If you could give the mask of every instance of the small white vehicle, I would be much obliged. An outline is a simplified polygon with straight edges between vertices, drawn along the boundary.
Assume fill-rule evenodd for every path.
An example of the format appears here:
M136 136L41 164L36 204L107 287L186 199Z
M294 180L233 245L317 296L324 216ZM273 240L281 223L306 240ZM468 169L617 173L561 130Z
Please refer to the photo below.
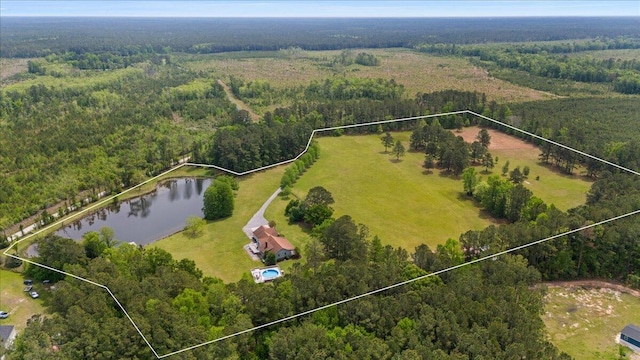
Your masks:
M38 298L39 296L39 294L35 291L31 291L30 294L30 296L34 299Z

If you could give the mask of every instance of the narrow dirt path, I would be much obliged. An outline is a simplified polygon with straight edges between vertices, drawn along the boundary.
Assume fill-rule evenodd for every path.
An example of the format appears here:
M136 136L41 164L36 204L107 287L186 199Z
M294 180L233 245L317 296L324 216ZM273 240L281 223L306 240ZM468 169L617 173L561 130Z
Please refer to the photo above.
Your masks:
M252 121L255 122L259 121L260 116L253 111L250 107L241 100L235 97L229 86L222 81L223 80L218 79L217 81L224 89L226 93L228 98L232 103L236 105L237 109L247 111Z
M611 283L599 280L578 280L576 281L564 281L544 282L541 284L551 287L572 287L595 288L606 288L618 291L629 294L636 297L640 298L640 291L629 288L619 284Z

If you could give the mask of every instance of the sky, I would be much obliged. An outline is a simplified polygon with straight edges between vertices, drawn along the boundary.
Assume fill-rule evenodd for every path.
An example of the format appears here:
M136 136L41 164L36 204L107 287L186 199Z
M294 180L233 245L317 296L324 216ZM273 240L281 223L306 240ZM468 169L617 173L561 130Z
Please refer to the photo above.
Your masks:
M498 17L521 16L640 16L640 0L612 1L549 0L495 1L470 0L464 1L418 1L375 1L370 0L352 1L335 1L331 0L317 1L274 0L232 1L227 0L211 1L200 0L170 1L144 0L140 1L114 0L101 1L95 0L37 1L15 0L0 0L0 16L78 16L181 17Z

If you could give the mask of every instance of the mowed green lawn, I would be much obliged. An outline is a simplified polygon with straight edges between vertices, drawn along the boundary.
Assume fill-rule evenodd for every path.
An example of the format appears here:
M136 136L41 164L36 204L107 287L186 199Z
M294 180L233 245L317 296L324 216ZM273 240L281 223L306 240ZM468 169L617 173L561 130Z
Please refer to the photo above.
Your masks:
M158 241L149 245L159 247L171 253L175 259L189 258L193 260L206 276L215 276L226 282L233 282L239 280L244 273L248 274L251 269L262 265L262 263L250 259L242 247L250 241L241 229L254 214L278 187L285 167L280 167L239 178L240 186L235 198L235 205L233 215L227 219L210 222L205 226L203 234L196 238L190 238L180 233Z
M403 247L410 252L423 242L433 248L451 237L457 239L461 233L471 229L479 230L493 223L493 219L486 215L473 202L462 197L462 180L440 175L437 170L430 174L425 174L422 165L424 158L423 153L407 153L397 162L392 154L385 152L378 135L319 138L321 153L319 160L298 180L293 189L293 194L302 199L313 186L323 186L333 194L336 203L331 206L335 209L334 218L347 214L352 216L355 222L364 224L369 228L371 236L378 235L383 243ZM278 199L268 208L267 218L276 220L279 225L286 222L283 213L288 200ZM393 133L394 138L400 139L408 149L410 133ZM278 225L279 230L286 234L291 233L300 236L295 227Z
M32 299L28 294L23 291L24 287L23 282L24 279L21 274L1 268L0 273L0 310L10 313L8 319L0 319L0 325L14 325L19 332L26 327L27 320L34 314L44 314L45 310L42 304L43 299ZM46 296L44 288L41 284L34 284L34 289L42 296Z
M619 348L615 341L617 334L629 323L640 324L640 298L607 289L585 289L577 287L569 288L556 287L550 288L546 297L544 321L550 336L550 341L560 349L577 359L593 360L610 359L619 359Z

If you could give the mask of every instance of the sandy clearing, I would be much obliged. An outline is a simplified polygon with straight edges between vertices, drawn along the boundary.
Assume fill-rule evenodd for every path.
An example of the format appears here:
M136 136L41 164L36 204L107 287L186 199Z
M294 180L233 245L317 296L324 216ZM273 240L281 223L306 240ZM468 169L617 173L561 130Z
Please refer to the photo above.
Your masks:
M540 151L536 146L513 136L500 132L496 130L487 128L488 131L491 137L491 141L489 146L489 150L523 150ZM465 141L469 143L473 142L481 128L481 127L475 126L465 128L460 132L454 131L455 136L462 136Z

